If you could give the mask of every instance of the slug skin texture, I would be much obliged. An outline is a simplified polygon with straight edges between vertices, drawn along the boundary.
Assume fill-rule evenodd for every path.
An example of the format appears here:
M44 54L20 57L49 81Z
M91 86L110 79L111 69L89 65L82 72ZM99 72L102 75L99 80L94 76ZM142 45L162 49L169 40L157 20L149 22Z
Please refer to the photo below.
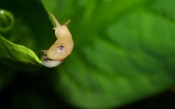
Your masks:
M56 25L57 26L53 28L55 31L55 35L57 39L51 47L47 50L40 50L44 53L43 54L41 58L43 65L47 67L55 67L61 64L64 59L71 54L72 50L73 50L74 44L71 33L70 32L68 28L67 27L67 26L70 22L72 20L69 20L62 25L59 23L53 14L51 14L51 16L54 21Z

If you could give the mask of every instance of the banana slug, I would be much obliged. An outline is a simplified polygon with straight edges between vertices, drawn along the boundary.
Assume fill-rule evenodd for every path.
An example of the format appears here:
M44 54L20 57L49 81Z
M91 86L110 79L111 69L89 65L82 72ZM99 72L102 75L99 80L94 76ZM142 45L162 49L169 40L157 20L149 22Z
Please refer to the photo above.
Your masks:
M53 28L55 31L55 35L57 39L51 47L47 50L40 50L44 53L43 54L41 58L43 65L47 67L55 67L62 63L62 62L66 57L70 55L72 51L74 46L74 42L73 41L72 36L68 28L67 27L67 26L70 22L71 20L70 19L67 21L62 25L59 23L53 14L50 14L56 25L57 26Z

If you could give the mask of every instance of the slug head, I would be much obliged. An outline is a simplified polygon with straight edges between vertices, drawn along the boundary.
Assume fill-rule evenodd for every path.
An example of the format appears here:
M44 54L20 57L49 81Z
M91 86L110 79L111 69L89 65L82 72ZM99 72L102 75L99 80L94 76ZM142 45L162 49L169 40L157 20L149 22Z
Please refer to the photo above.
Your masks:
M55 32L56 38L59 38L57 39L64 37L70 37L71 35L70 31L68 30L67 26L66 26L62 25L64 26L56 27L54 28Z

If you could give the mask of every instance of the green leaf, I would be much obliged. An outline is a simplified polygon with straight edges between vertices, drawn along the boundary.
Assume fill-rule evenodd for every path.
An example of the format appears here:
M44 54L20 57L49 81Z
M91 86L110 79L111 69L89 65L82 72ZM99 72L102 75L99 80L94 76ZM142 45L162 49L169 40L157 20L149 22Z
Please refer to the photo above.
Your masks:
M0 54L0 58L5 58L10 59L14 61L25 63L26 63L34 65L39 65L39 67L42 63L38 57L33 51L26 47L21 45L16 44L6 39L1 36L0 37L0 46L1 44L0 48L1 52Z
M152 6L153 11L161 15L170 19L171 20L175 20L175 15L173 10L175 9L174 4L175 3L174 0L167 0L169 1L161 0L154 0L154 2L155 2Z
M57 8L51 8L51 5L47 5L46 0L42 0L47 8L48 12L52 12L62 20L70 17L72 21L69 26L69 28L72 33L75 43L75 47L73 52L57 70L58 74L57 85L55 87L58 94L63 96L74 106L85 108L107 108L116 106L117 107L161 92L171 87L175 81L174 67L175 63L174 57L175 53L174 47L175 47L174 39L175 31L175 21L161 15L155 10L159 9L166 4L161 0L155 0L155 2L148 0L109 0L111 1L104 0L98 1L90 0L82 2L81 0L70 0L60 1L55 5L59 4ZM169 5L163 10L173 15L172 8L168 8ZM170 0L172 5L175 1ZM159 8L153 8L156 6Z

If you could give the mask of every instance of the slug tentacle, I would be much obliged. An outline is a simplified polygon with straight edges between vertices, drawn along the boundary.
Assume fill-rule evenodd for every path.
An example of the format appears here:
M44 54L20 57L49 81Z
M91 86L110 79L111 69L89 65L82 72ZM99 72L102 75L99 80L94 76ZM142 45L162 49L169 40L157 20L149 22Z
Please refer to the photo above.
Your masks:
M57 20L53 14L50 14L56 25L56 27L61 27L61 25Z
M70 19L63 24L65 26L67 26L71 21L71 19Z
M67 26L70 22L71 20L70 19L67 21L62 25L59 23L53 14L50 14L54 21L56 25L55 29L54 27L56 37L57 39L53 45L47 50L43 50L41 51L45 54L42 57L43 64L48 67L52 66L53 67L57 66L58 65L69 55L70 55L73 49L74 45L74 43L72 39L72 36L68 28L67 27Z

